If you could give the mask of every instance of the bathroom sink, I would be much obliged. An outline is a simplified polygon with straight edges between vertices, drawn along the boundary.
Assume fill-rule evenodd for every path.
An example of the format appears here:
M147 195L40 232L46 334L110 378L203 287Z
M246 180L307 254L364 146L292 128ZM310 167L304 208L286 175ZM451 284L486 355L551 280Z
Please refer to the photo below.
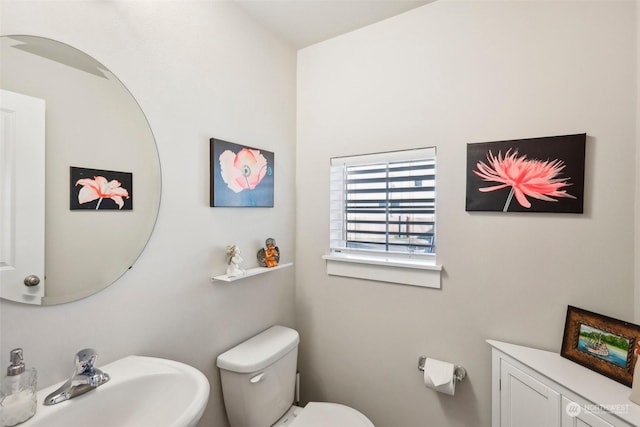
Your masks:
M29 427L177 427L195 427L200 419L208 402L210 386L205 376L198 370L186 364L165 359L139 356L129 356L99 368L110 375L110 381L93 390L69 400L50 406L43 406L44 398L59 387L62 383L38 391L38 407L35 415L20 426Z

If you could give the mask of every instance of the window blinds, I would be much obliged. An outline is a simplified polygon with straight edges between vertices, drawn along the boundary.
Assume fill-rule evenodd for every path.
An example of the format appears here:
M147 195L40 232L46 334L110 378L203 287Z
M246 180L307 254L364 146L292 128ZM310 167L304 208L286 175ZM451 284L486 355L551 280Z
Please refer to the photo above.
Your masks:
M333 158L331 162L330 209L330 242L332 250L359 249L388 252L417 253L435 253L435 188L436 169L435 148L424 149L359 156Z

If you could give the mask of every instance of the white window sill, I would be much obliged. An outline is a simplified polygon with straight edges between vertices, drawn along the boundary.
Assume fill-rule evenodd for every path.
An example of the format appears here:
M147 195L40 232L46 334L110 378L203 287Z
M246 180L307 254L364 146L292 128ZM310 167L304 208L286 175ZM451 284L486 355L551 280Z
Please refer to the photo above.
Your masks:
M406 258L396 258L355 254L333 253L322 257L326 260L327 274L332 275L416 286L434 288L441 288L441 276L442 266L430 260Z

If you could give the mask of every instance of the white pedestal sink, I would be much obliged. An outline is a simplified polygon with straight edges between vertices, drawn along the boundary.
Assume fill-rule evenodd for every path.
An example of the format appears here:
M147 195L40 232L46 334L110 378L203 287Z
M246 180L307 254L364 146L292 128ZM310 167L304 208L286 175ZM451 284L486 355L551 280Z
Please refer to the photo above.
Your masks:
M209 398L210 386L205 376L198 370L186 364L165 359L137 356L129 356L98 368L110 375L111 380L105 384L73 399L50 406L45 406L41 403L47 395L57 389L63 382L38 391L38 406L35 416L19 426L33 427L195 427L202 416Z

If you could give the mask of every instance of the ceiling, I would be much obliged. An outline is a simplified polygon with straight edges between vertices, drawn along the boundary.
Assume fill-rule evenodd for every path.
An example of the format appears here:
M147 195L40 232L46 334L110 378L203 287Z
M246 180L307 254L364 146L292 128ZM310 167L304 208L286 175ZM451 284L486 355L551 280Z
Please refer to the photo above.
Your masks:
M284 38L291 44L299 49L354 30L402 13L431 2L435 0L235 0L245 11L264 26Z

